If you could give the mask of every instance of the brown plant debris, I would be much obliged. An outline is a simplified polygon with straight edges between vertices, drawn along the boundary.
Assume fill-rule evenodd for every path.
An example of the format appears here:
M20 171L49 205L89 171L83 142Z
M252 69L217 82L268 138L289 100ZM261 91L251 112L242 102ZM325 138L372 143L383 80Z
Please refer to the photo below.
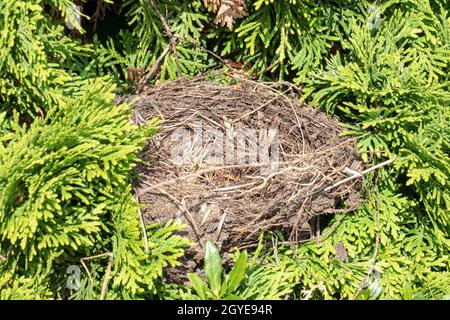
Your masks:
M211 7L212 11L215 13L219 10L220 6L220 0L203 0L203 3L206 8Z
M162 126L156 137L152 138L142 155L144 165L139 168L143 180L136 186L136 194L144 205L143 218L146 223L163 223L170 219L179 219L187 225L186 234L196 245L190 254L200 259L206 240L214 240L224 251L236 246L242 247L255 245L262 230L281 230L288 241L297 242L312 237L317 231L310 220L321 215L353 211L358 205L361 179L352 179L343 183L336 183L350 176L349 172L360 172L363 168L355 149L354 140L343 136L338 121L319 111L298 102L297 88L288 83L263 83L225 74L213 75L209 74L188 80L184 79L149 88L148 93L135 104L136 120L141 123L158 116L162 121ZM230 140L231 149L227 149L227 133L240 131L243 127L250 131L244 143L233 144L234 140ZM174 161L174 153L180 145L181 140L191 145L184 162ZM230 159L212 156L217 150L232 150ZM247 150L264 150L256 159ZM224 138L212 140L211 130ZM268 158L260 159L268 147ZM269 163L276 166L268 170ZM240 157L241 162L232 161Z
M212 12L216 13L215 23L223 26L227 26L231 30L233 30L235 20L246 16L245 0L203 0L204 6L211 8Z

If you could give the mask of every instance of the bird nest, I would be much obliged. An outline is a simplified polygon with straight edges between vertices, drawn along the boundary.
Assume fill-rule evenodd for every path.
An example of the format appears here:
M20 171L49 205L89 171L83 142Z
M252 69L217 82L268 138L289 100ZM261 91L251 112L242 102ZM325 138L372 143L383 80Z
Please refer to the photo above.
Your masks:
M319 111L298 102L298 89L290 83L264 83L227 75L208 75L187 80L183 79L148 88L146 92L134 106L136 121L142 123L156 117L161 118L161 127L154 138L150 140L142 155L143 163L139 168L142 179L137 187L137 194L144 207L143 217L146 223L163 223L170 219L178 219L186 224L185 234L195 243L193 255L200 257L206 240L212 240L225 251L233 247L249 247L257 243L261 231L280 230L287 241L296 242L313 237L316 224L311 228L311 221L321 215L350 212L358 206L360 183L359 179L348 179L349 173L361 170L361 162L355 150L354 140L343 136L338 121Z

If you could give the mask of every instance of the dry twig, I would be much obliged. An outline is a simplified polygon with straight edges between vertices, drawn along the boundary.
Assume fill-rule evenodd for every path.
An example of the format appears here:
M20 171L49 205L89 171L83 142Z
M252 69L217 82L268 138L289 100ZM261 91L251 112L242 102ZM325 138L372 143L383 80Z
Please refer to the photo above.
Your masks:
M163 25L164 28L166 33L169 38L170 49L173 53L177 68L178 75L181 79L182 75L181 67L176 46L176 39L174 36L168 23L162 14L153 0L148 0L148 1L158 16Z
M170 46L169 44L166 48L157 59L153 66L148 73L145 74L139 81L135 89L136 93L141 93L144 87L150 78L154 76L159 68L161 63L167 54L170 50Z
M113 259L113 254L109 252L107 253L101 254L89 257L85 257L80 259L81 263L86 271L91 282L93 282L93 280L90 272L85 263L85 261L101 258L105 257L109 257L107 268L105 272L104 279L101 290L100 299L100 300L104 300L106 293L108 283L112 267Z
M380 239L379 227L380 225L380 219L379 198L378 189L376 186L376 210L377 210L376 214L375 229L376 227L375 239L374 248L374 252L370 262L370 265L368 271L366 275L362 281L353 297L353 299L357 299L356 298L364 288L367 284L369 278L375 270L376 260L378 256L379 247Z

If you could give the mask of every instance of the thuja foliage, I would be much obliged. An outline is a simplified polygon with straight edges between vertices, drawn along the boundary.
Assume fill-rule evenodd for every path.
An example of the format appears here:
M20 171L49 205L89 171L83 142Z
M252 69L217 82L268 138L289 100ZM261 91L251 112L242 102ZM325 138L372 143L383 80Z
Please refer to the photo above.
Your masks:
M276 80L286 78L291 79L304 86L305 95L303 99L339 117L349 129L348 133L358 137L358 147L366 161L376 163L389 157L396 159L393 165L381 170L376 184L369 187L379 189L378 193L371 192L366 204L353 216L345 217L330 237L318 244L302 245L277 254L288 259L299 273L299 289L305 298L319 297L332 298L441 298L448 297L449 289L448 257L449 253L449 141L448 129L450 121L448 72L450 60L449 17L448 1L418 1L313 1L247 1L246 16L234 21L233 30L219 27L211 20L204 20L203 36L196 43L204 46L205 37L208 49L244 64L250 75ZM333 258L336 244L342 244L348 255L346 262ZM193 13L204 12L200 7L190 7ZM341 220L334 218L330 224ZM174 26L177 19L172 16Z
M342 52L330 58L324 71L318 72L305 86L305 99L336 114L348 124L348 133L358 137L358 147L367 161L371 156L374 160L390 157L396 158L392 167L383 171L380 180L379 209L367 202L367 209L357 213L363 219L373 216L375 209L380 211L381 220L388 224L378 226L381 242L375 266L380 272L381 297L396 298L410 298L415 295L419 297L438 298L449 297L449 267L448 263L450 224L450 186L448 182L450 175L449 137L448 130L450 122L450 102L448 74L450 60L449 11L442 3L427 1L404 1L400 3L387 2L377 8L377 21L367 24L352 19L346 38L342 39ZM353 239L346 247L364 244L364 235L355 236L342 235L342 239ZM363 224L356 223L353 227L345 227L346 233ZM358 261L364 256L369 257L369 252L360 251Z
M329 62L326 71L319 74L307 83L306 97L312 96L315 103L333 112L340 112L341 117L353 125L349 132L360 137L358 145L362 152L372 152L377 155L398 156L391 176L401 179L408 179L403 183L408 190L408 195L421 204L417 209L427 214L436 230L444 237L448 237L450 233L450 221L448 215L450 208L450 187L448 180L450 173L449 143L448 126L450 122L448 70L450 53L449 21L448 12L439 6L435 11L424 3L411 2L409 6L401 7L380 7L380 12L388 17L381 19L378 27L368 28L365 24L352 23L349 38L342 41L343 48L349 52L342 57L336 54Z
M129 173L137 161L136 153L143 144L149 131L139 130L130 121L129 105L116 106L110 101L113 97L111 83L95 81L85 88L81 97L77 97L50 114L46 120L36 120L29 126L19 123L18 116L9 121L7 133L1 138L0 155L1 170L0 177L1 196L0 245L2 256L2 286L13 289L16 279L21 280L20 276L39 277L39 281L28 283L35 288L42 284L43 289L54 291L53 267L80 263L77 259L110 252L113 256L113 265L109 295L116 297L133 297L139 294L154 295L154 280L161 275L162 268L167 264L174 264L188 242L177 236L171 236L169 232L180 227L169 225L159 231L149 226L149 252L144 252L142 228L140 223L138 206L131 194Z
M300 0L76 1L78 6L93 5L100 12L116 12L127 26L105 38L93 31L86 33L83 29L90 21L71 0L22 1L2 0L0 6L0 298L27 298L58 297L65 284L67 265L80 263L80 258L112 253L113 259L109 266L109 254L86 262L88 273L84 269L79 289L72 298L150 298L177 299L222 298L229 295L246 299L262 298L341 299L415 298L444 299L450 295L450 195L449 123L450 5L449 0L321 1ZM375 164L388 158L395 159L393 163L366 177L361 208L356 213L324 220L321 240L297 245L277 245L285 240L280 233L265 233L257 250L232 255L234 269L222 271L215 253L216 277L222 277L220 289L191 275L192 283L186 287L163 282L163 267L176 264L188 242L173 232L182 227L172 222L164 226L148 226L144 234L139 218L139 206L131 195L130 174L137 161L137 154L155 127L139 128L130 123L130 105L115 106L112 102L115 93L129 90L143 74L157 67L148 84L193 74L223 65L239 67L248 76L256 79L293 81L303 88L303 100L339 118L357 140L358 148L367 164ZM240 279L232 286L224 280L232 277ZM69 21L74 28L70 34L64 24ZM105 294L101 289L107 277L108 290ZM99 29L103 19L96 19Z
M51 4L58 7L67 19L73 19L73 13L70 9L72 2L67 0L55 1L5 1L0 2L0 111L6 111L9 115L13 109L21 112L34 114L38 112L43 113L48 107L61 103L65 98L64 90L66 85L73 81L69 73L60 67L61 63L70 60L74 57L86 53L86 48L79 45L63 34L63 26L49 23L43 10L44 4Z
M263 259L264 243L264 234L261 234L260 241L258 247L249 255L247 251L237 251L230 253L231 260L233 261L233 265L229 271L226 270L227 266L222 260L219 251L211 241L206 242L204 263L203 267L205 280L200 277L197 273L188 273L189 285L182 285L164 284L161 291L165 293L161 298L168 299L209 300L218 300L222 299L229 300L272 300L283 299L291 295L295 286L298 282L298 274L295 270L295 267L288 261L265 261L261 263L260 259Z
M166 265L174 265L190 242L172 233L182 227L169 221L164 227L147 226L144 233L141 224L139 206L132 195L130 175L138 160L138 152L157 127L156 122L149 122L147 127L139 128L130 121L132 112L130 104L114 105L115 87L107 77L94 79L73 72L81 67L73 65L78 54L91 51L91 47L82 45L64 35L62 26L51 25L44 12L44 4L60 10L66 18L74 7L72 1L5 1L0 3L0 54L1 58L0 129L0 299L32 299L66 297L74 292L63 293L66 283L65 272L70 265L81 267L80 258L94 257L86 261L85 290L80 290L78 294L86 296L90 293L92 298L128 298L151 297L156 295L156 283ZM107 290L100 292L104 282ZM104 257L112 257L109 263Z

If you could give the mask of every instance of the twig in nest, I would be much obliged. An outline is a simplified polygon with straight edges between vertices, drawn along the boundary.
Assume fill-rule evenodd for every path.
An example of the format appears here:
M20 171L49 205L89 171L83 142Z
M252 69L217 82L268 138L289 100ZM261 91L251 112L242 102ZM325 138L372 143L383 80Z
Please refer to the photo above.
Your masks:
M222 231L225 220L228 214L228 212L226 209L225 212L222 216L217 228L216 242L217 241L218 241L220 237L221 231Z
M275 164L287 164L283 162L263 162L265 163L247 164L242 164L219 166L211 167L206 169L200 170L191 174L180 176L173 179L160 182L159 184L153 185L144 180L141 182L147 186L138 190L138 195L141 196L148 192L152 190L158 189L160 187L173 184L173 183L192 178L198 177L204 174L229 169L255 168L262 167ZM150 177L144 176L145 179Z
M379 168L391 163L396 159L394 158L395 159L390 159L380 163L374 166L364 170L359 173L357 173L338 182L322 190L326 192L338 186L356 178L361 177L365 174L366 174Z
M182 76L181 67L176 47L176 39L172 32L168 23L162 14L153 0L147 0L155 11L162 23L166 33L168 35L169 39L170 48L174 56L177 68L177 72L179 77L181 78Z
M192 228L198 240L199 246L202 247L199 230L191 214L187 209L183 202L178 201L175 197L164 190L160 188L157 189L162 193L162 194L166 196L175 203L180 211L182 211L185 216L185 217L191 225Z
M89 257L85 257L80 259L81 263L86 271L91 282L93 281L91 274L85 263L85 261L101 258L105 257L109 257L109 259L102 286L101 290L100 299L100 300L104 300L111 271L113 259L113 257L112 253L108 252L108 253L101 254Z
M248 112L242 116L234 120L233 119L233 123L236 123L249 116L260 110L268 105L272 103L276 100L281 96L291 90L289 89L278 95L277 95L271 99L254 109Z
M180 36L177 35L177 36L174 35L175 38L189 43L195 46L201 50L205 52L218 60L224 65L231 67L222 57L215 53L209 50L192 40L188 38Z

